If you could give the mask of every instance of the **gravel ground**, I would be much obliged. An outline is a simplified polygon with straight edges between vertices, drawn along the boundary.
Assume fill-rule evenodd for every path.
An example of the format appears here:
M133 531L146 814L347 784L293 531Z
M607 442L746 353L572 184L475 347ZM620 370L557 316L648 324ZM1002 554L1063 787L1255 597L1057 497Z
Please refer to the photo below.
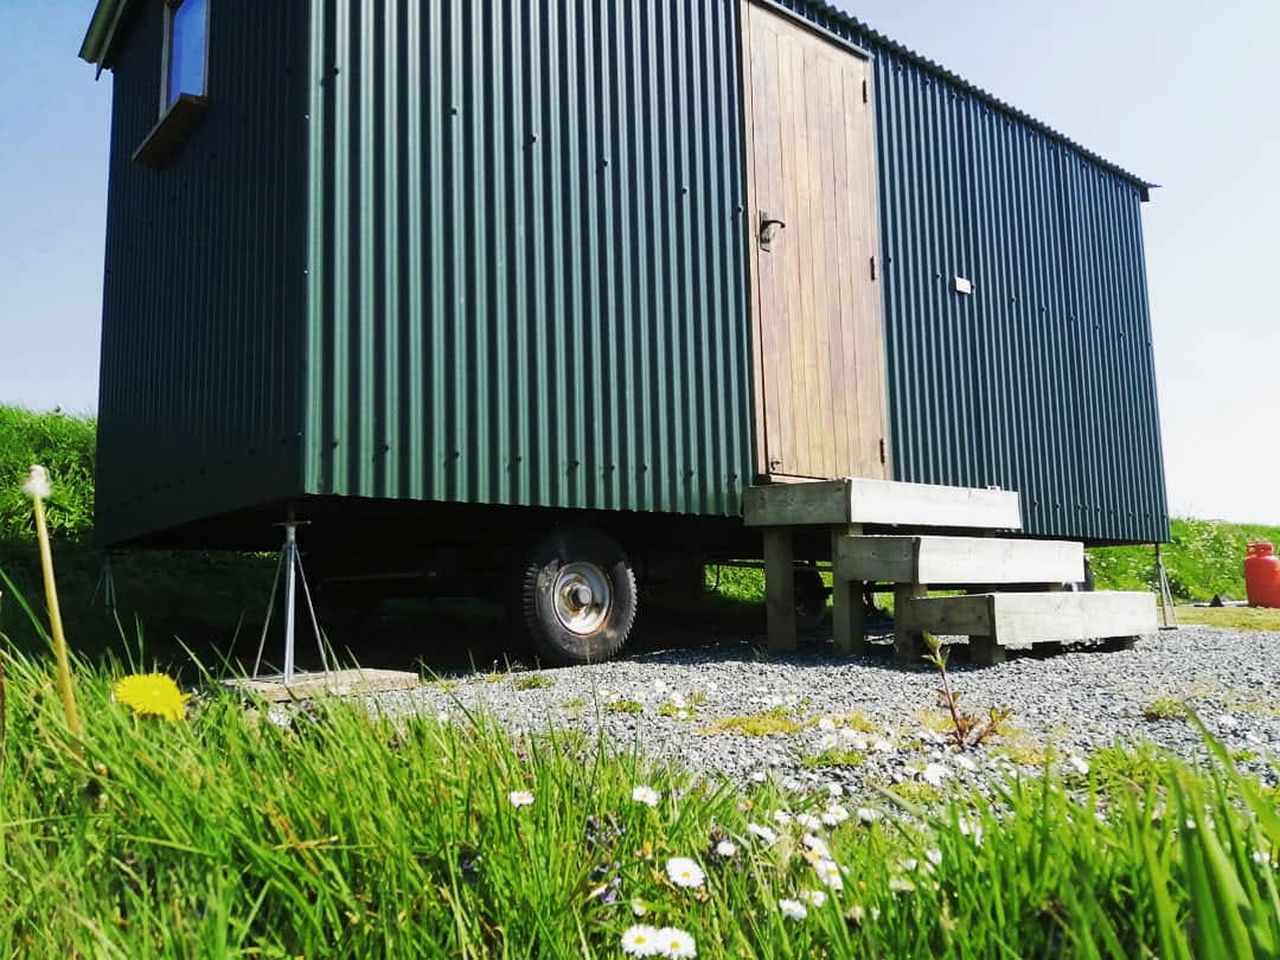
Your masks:
M962 756L947 745L937 701L937 673L896 667L888 657L832 658L818 642L792 656L763 659L749 642L645 652L604 664L531 673L464 674L412 691L379 695L378 706L391 713L420 711L457 716L460 706L489 713L518 730L531 730L550 725L593 732L600 727L624 749L634 748L701 773L743 783L772 778L791 788L819 786L861 795L874 783L984 781L986 770L1038 766L1050 745L1059 762L1081 769L1096 748L1146 739L1190 759L1204 754L1200 733L1185 717L1147 718L1143 713L1172 700L1190 705L1247 770L1274 784L1280 737L1280 634L1237 632L1193 625L1140 640L1134 649L1110 652L1090 648L1038 657L1017 655L1001 666L977 669L953 657L952 680L965 708L980 714L995 706L1012 710L1009 732ZM716 723L770 711L801 728L795 732L753 736L716 731ZM845 751L849 765L832 766L814 759L833 748Z

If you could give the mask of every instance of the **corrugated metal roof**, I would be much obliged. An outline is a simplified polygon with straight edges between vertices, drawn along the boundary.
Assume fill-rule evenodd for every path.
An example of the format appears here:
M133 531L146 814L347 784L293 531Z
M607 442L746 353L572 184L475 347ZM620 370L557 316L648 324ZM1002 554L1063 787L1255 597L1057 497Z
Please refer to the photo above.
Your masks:
M1149 199L1149 190L1159 186L1105 159L1064 134L991 93L966 80L937 62L885 35L842 9L822 0L799 0L799 4L812 11L810 18L820 22L813 14L820 14L847 28L863 34L883 47L929 71L969 94L1005 112L1046 135L1064 144L1110 172L1139 186L1144 200Z

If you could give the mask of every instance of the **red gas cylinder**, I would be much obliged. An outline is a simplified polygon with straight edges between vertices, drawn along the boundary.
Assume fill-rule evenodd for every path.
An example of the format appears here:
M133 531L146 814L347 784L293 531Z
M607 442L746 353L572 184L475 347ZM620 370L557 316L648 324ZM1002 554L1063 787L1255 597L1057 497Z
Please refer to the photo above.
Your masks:
M1244 563L1244 569L1247 597L1250 606L1280 608L1280 557L1275 556L1273 544L1267 543L1255 543L1248 546L1248 553Z

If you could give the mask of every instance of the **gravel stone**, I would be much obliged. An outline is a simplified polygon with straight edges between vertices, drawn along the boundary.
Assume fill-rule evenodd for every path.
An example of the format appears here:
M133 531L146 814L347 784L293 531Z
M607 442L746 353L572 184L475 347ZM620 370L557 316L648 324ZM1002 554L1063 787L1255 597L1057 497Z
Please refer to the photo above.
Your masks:
M1074 648L1044 656L1018 655L995 667L974 667L955 657L949 672L963 708L981 715L991 708L1010 708L1010 733L962 754L947 742L937 698L938 677L931 667L900 668L888 656L832 657L828 640L783 657L764 656L751 641L643 652L601 664L543 671L552 684L518 689L518 671L505 676L465 673L415 690L388 692L371 699L388 714L423 713L461 719L460 707L489 714L520 732L554 727L606 734L623 750L635 749L709 777L724 777L743 786L768 779L809 790L864 796L872 783L986 784L986 773L1038 766L1033 757L1051 746L1065 772L1078 772L1096 748L1147 740L1191 760L1206 756L1201 733L1188 718L1146 720L1143 709L1160 697L1184 701L1240 761L1240 767L1274 784L1280 737L1280 634L1190 626L1140 639L1133 649L1108 652L1095 647ZM798 732L760 736L708 732L714 721L777 710L802 727ZM815 767L814 761L835 735L838 748L856 749L863 757L855 766ZM856 712L875 728L868 733L822 722ZM622 697L644 705L641 713L611 712L608 705Z

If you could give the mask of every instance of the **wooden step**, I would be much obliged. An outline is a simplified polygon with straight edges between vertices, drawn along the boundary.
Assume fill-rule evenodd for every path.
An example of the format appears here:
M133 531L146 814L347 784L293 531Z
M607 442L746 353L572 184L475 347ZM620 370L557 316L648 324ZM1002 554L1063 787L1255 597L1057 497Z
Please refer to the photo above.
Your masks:
M845 478L836 480L770 484L751 487L744 494L744 516L747 526L776 526L872 524L986 530L1021 530L1020 500L1017 492L857 478Z
M834 574L837 579L935 585L1060 584L1084 581L1084 552L1082 544L1076 542L953 536L844 536L835 539Z
M895 611L900 629L913 633L926 632L941 635L963 635L988 638L1003 647L1024 647L1040 641L1071 641L1135 636L1154 633L1158 630L1155 597L1149 592L1094 592L992 593L961 596L913 598L903 609Z

